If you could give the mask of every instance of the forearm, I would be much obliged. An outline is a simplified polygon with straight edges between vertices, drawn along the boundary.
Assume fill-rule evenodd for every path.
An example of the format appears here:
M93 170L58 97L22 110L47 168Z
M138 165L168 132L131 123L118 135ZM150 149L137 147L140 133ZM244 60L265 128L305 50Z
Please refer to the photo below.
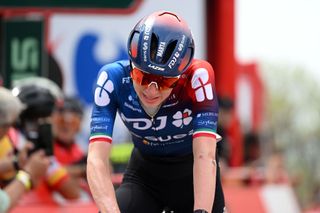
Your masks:
M10 201L9 209L10 208L12 208L18 201L25 191L27 191L31 189L32 185L31 177L30 174L22 170L19 170L15 178L5 189L6 192L9 197Z
M16 204L21 197L24 193L26 190L24 185L18 180L14 180L3 190L6 192L10 199L10 202L9 209L16 205Z
M194 165L193 169L194 185L194 209L204 209L209 212L211 212L213 205L215 194L216 179L217 167L215 159L216 147L216 142L214 139L206 137L200 137L195 139L193 145Z
M203 158L199 158L195 159L194 164L194 172L193 170L194 176L194 209L204 209L208 211L209 212L211 212L213 204L215 194L216 172L216 167L215 160L212 160L212 158L206 157L201 157Z
M106 163L99 159L91 159L89 156L87 166L87 177L91 192L96 203L101 213L115 213L120 212L117 203L115 195L114 187L111 181L109 166L107 162Z

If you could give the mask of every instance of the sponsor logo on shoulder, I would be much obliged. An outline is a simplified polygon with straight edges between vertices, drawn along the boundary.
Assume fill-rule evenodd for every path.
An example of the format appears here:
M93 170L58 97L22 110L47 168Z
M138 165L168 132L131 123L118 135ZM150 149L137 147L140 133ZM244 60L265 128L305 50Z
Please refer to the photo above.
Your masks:
M123 77L122 80L122 84L126 84L125 83L127 84L130 83L131 77Z
M107 106L110 102L111 100L109 95L114 91L114 85L112 81L110 80L109 79L108 73L105 71L100 74L97 81L97 85L95 89L94 98L96 105L101 106Z

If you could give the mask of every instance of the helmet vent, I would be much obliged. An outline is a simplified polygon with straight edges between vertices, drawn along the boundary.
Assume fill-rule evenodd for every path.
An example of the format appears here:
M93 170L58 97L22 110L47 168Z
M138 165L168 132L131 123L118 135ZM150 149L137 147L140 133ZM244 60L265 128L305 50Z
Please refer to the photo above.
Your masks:
M136 31L132 33L130 37L129 55L130 53L131 55L131 56L135 58L136 56L137 58L138 50L139 34L139 32L136 32Z
M150 55L151 61L155 61L156 56L157 52L158 42L159 44L158 37L153 33L152 32L151 43L151 50Z
M161 62L162 64L166 64L169 59L172 55L175 48L177 44L177 40L173 41L168 44L164 54Z

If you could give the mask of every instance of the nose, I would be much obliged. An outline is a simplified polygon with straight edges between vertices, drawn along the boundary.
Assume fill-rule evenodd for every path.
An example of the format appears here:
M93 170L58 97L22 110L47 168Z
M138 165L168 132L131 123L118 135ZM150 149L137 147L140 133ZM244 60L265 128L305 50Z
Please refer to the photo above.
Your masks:
M157 94L159 90L159 86L158 86L157 82L151 81L153 82L149 83L148 87L146 89L149 94Z
M152 83L151 81L148 85L148 89L151 88L152 89L159 90L159 86L158 86L157 82L152 81Z

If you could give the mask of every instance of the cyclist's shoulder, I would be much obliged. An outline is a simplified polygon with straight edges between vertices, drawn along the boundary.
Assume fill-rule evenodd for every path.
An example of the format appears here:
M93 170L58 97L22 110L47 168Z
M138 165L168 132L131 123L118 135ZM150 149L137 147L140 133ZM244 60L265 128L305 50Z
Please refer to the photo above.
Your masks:
M208 61L201 59L193 59L191 63L187 69L185 73L186 74L189 76L194 76L194 74L197 74L197 76L201 73L207 73L211 76L214 76L214 71L212 66Z
M129 60L121 60L117 61L114 62L110 63L109 63L101 67L100 72L105 71L108 73L113 73L111 74L116 76L120 75L124 75L130 72L130 64Z
M195 70L201 68L212 69L212 65L207 61L203 59L193 59L188 68L188 70Z

